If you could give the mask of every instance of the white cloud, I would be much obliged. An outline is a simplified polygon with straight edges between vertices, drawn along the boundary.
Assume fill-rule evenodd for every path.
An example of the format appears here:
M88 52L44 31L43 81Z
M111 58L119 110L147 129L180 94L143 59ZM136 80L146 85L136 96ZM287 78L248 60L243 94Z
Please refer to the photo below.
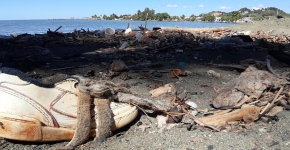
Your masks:
M200 4L199 7L202 8L205 6L202 4Z
M264 8L265 8L263 4L259 4L259 5L251 8L254 10L258 10Z
M193 8L190 6L183 6L183 8L187 9L188 8Z
M167 7L170 8L177 8L178 6L179 5L175 5L167 4Z
M231 7L227 6L220 6L219 9L226 10L231 9Z

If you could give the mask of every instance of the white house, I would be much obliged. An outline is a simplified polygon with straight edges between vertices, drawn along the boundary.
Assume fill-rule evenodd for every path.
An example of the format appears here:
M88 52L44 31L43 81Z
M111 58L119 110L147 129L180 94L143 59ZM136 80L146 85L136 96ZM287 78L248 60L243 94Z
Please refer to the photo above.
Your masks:
M221 17L215 17L215 22L221 22Z

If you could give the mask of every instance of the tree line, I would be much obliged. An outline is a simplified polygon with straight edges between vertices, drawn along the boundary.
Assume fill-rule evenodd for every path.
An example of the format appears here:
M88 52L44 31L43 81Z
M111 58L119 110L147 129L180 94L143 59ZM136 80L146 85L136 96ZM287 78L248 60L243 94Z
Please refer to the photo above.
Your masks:
M180 21L194 21L195 19L195 15L192 14L190 17L191 18L186 18L186 16L185 15L179 16L170 16L167 12L159 13L155 13L155 10L147 8L145 8L144 11L139 10L133 15L123 15L117 16L117 15L113 13L108 16L104 14L99 16L95 15L91 16L92 19L98 19L111 20L123 18L121 19L126 20L139 20L143 21L147 19L148 20L165 21L169 21L173 20Z
M275 16L279 14L280 16L285 17L290 17L290 15L279 9L274 7L267 7L269 8L264 8L257 10L251 10L247 8L242 8L239 10L226 13L227 12L215 11L201 14L197 16L196 17L193 13L191 16L180 15L182 16L170 16L167 12L159 13L155 13L154 9L145 8L143 11L139 10L134 14L132 15L121 15L119 16L114 13L109 15L110 16L104 15L98 16L96 15L90 16L94 19L101 18L99 19L110 20L118 19L129 20L139 20L143 21L146 20L167 21L206 21L211 22L216 21L216 17L218 17L221 19L218 21L227 21L231 22L236 21L244 17L252 17L254 21L255 20L258 20L267 19L271 16ZM221 14L217 16L212 15L214 12L217 12Z
M256 10L251 10L247 8L242 8L238 11L242 12L243 16L246 17L252 17L254 21L255 20L260 20L269 19L269 17L273 16L286 18L289 17L290 17L290 14L288 14L282 10L279 9L274 7L267 7L269 8L264 8ZM245 13L246 12L248 13Z

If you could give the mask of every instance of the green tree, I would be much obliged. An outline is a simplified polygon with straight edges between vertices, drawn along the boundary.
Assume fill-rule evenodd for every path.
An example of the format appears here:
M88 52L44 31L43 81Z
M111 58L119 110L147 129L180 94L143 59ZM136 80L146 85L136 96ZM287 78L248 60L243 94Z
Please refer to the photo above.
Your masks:
M108 20L108 16L104 14L103 17L104 20Z
M175 20L179 21L180 19L180 17L178 16L171 16L171 20L173 21L177 21Z
M183 20L185 19L185 15L184 14L179 17Z
M143 12L142 13L144 17L144 18L141 19L144 20L146 19L146 16L148 20L153 20L154 18L155 12L156 11L152 9L151 11L149 8L145 8Z
M91 16L91 18L96 19L98 17L95 13L95 15Z
M242 18L242 14L238 11L234 11L230 13L231 19L231 21L236 21Z
M221 21L230 21L230 17L225 15L221 17Z
M169 14L165 12L163 13L158 13L155 15L155 19L159 21L161 21L170 20L171 18Z
M117 15L113 13L114 14L111 14L108 18L108 20L112 20L120 18L117 16Z
M202 21L204 21L213 22L215 19L215 17L210 13L206 14L203 14L202 17Z
M232 21L230 22L236 21L242 18L242 14L238 11L234 11L232 12L231 12L222 16L221 19L223 21Z
M195 21L196 18L194 14L193 13L190 17L190 21Z
M142 13L141 10L138 10L137 13L135 13L132 17L133 20L146 20L146 16L147 18L147 20L153 20L155 17L155 10L147 8L146 7Z
M248 12L249 14L251 11L251 10L245 7L243 8L242 8L238 11L242 13Z

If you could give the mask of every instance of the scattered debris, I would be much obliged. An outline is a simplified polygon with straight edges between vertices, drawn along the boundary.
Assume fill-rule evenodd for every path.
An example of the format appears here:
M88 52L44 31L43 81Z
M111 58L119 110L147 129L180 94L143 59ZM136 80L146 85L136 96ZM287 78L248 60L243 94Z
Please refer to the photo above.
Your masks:
M210 29L201 29L189 31L174 29L163 29L156 27L150 30L141 26L139 30L133 30L129 23L127 30L119 31L112 28L108 28L104 31L75 30L73 33L60 33L58 31L62 26L53 31L49 29L46 34L40 35L21 34L21 35L14 34L9 38L4 39L26 47L27 52L24 57L19 59L27 59L34 62L45 61L48 67L50 63L56 61L73 61L76 59L85 59L81 56L76 56L72 54L66 54L62 56L55 56L50 48L55 46L74 45L81 45L89 43L94 43L106 41L110 41L113 46L96 50L94 54L113 60L111 64L104 62L103 66L107 68L99 72L93 70L86 74L91 77L98 77L101 79L110 79L116 76L122 76L122 80L134 79L149 79L157 83L147 86L154 90L150 91L152 99L142 98L137 95L132 94L124 85L119 85L115 84L110 81L102 81L104 85L114 92L116 101L132 104L136 106L146 114L145 109L149 109L158 112L157 119L157 124L159 129L158 133L162 133L164 129L169 129L175 126L185 116L191 119L191 125L208 128L214 131L219 131L229 129L238 130L247 125L259 120L267 122L271 118L285 109L290 109L289 76L284 76L276 73L270 64L270 60L262 61L251 59L246 59L239 62L239 64L209 64L215 66L242 70L240 76L230 81L222 86L214 85L210 83L198 84L202 87L212 87L216 95L211 100L213 109L197 109L202 102L198 99L196 100L197 104L189 100L187 91L180 92L181 88L177 90L174 84L165 84L160 78L165 73L170 74L170 78L176 78L181 79L181 75L190 78L193 73L179 69L187 66L187 61L173 59L175 55L179 55L195 51L211 50L215 51L224 47L230 47L230 50L249 49L254 49L260 51L281 49L280 45L276 43L269 43L267 42L290 43L290 36L281 34L272 36L271 32L260 31L256 33L248 31L234 31L226 28ZM173 65L179 66L180 68L160 70L158 67L162 66L162 63L153 60L167 60ZM91 65L91 63L87 65L63 66L50 70L55 71L86 67ZM221 74L213 70L208 70L206 73L212 77L221 78ZM190 142L204 142L203 138L191 137ZM6 58L7 55L17 55L10 52L4 53L0 52L0 58ZM202 57L196 53L192 57L196 60L202 61ZM143 133L151 125L140 125ZM135 82L126 87L134 86L143 83L139 82ZM279 143L274 141L268 145L270 147ZM36 41L41 44L31 46L31 43ZM133 59L123 59L130 55ZM268 132L263 127L261 133ZM154 100L155 98L163 99L161 101ZM195 93L205 93L203 91ZM271 72L265 71L266 68ZM215 59L221 59L221 56ZM174 81L177 79L169 79ZM42 59L45 56L46 60Z
M221 74L214 71L215 70L210 70L206 72L208 73L207 74L214 77L219 78L221 77Z
M187 73L182 71L179 69L174 69L171 74L170 77L173 78L179 78L179 76L183 76L187 75Z
M232 80L225 85L225 86L220 89L216 97L214 98L212 102L214 107L217 108L228 108L236 106L239 102L244 102L244 99L248 100L248 102L252 102L255 99L259 99L267 88L276 89L281 87L281 86L286 84L288 82L285 80L276 78L275 76L266 71L259 70L251 66L237 78Z
M167 123L168 117L166 116L159 115L156 117L157 121L157 127L160 128L167 124L166 121Z
M289 93L286 89L290 89L289 82L285 79L280 79L266 71L260 70L250 66L239 77L232 80L217 90L217 95L212 102L216 110L212 110L213 114L202 117L195 117L199 113L208 113L210 112L196 109L197 105L190 101L186 101L186 93L184 92L178 95L171 101L171 105L167 105L166 111L159 109L155 106L151 105L151 107L163 112L168 116L157 116L158 123L158 127L162 128L157 132L161 133L165 128L165 123L179 123L183 115L189 115L198 125L208 127L216 131L220 131L228 128L233 130L238 129L233 126L239 126L239 122L243 122L247 124L253 123L253 122L262 118L263 120L268 117L270 117L283 110L283 106L278 106L280 101L285 100L289 98L289 94L279 95L282 93ZM164 86L151 91L152 97L156 97L162 94L170 93L167 91L171 90L172 86ZM284 105L290 105L290 102L284 101ZM270 89L274 93L269 92ZM134 104L138 105L138 102Z
M176 91L174 86L172 85L174 84L167 84L162 87L160 87L156 89L152 90L149 92L152 96L153 97L157 97L161 95L162 94L166 93L170 93L174 94Z
M138 127L142 129L142 132L145 132L146 129L151 127L148 125L141 125Z
M201 142L202 143L206 141L202 138L196 137L191 137L190 140L192 142Z
M194 109L195 108L197 108L197 104L193 103L195 102L190 101L186 101L185 103L190 106L190 107Z

